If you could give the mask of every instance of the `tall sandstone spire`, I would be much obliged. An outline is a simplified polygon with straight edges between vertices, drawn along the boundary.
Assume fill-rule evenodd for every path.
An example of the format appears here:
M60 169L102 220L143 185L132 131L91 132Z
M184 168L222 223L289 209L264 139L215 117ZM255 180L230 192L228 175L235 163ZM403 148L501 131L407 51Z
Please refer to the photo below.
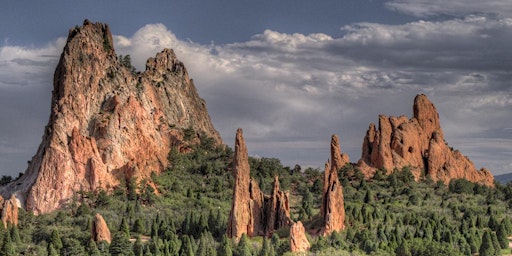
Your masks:
M378 131L372 122L369 127L362 146L362 155L357 165L367 178L372 177L377 169L382 168L386 169L389 175L396 168L410 167L413 174L417 180L424 174L429 176L435 181L441 181L447 184L453 179L463 178L473 182L492 187L494 186L494 179L491 173L484 168L477 170L471 161L457 150L451 149L445 141L441 127L438 112L433 104L426 95L420 94L415 97L413 107L413 118L409 119L403 115L399 117L380 115Z
M323 226L320 231L321 235L328 235L334 231L340 231L344 229L345 214L343 193L343 189L338 177L338 170L342 168L347 163L349 163L349 159L348 155L341 153L341 150L338 136L332 134L331 143L331 163L327 162L324 174L324 184L322 196L321 214L323 221Z
M239 239L245 233L250 237L264 235L268 236L278 229L284 226L288 226L293 223L290 217L290 213L288 195L280 190L279 185L278 177L275 177L272 195L267 196L262 193L256 181L251 179L247 148L243 136L243 131L239 128L236 134L233 171L234 179L233 200L228 222L227 236Z
M166 49L147 61L145 72L133 72L126 63L122 63L115 52L111 33L107 24L93 23L86 20L82 26L70 30L66 44L55 72L50 117L37 152L31 161L25 173L16 183L3 188L0 192L3 196L16 195L28 210L33 210L36 214L48 212L60 207L67 203L77 191L91 191L99 188L110 190L121 183L124 178L149 179L152 172L158 173L168 166L167 156L171 147L184 148L183 129L191 128L197 133L203 133L215 139L218 144L222 143L220 136L211 123L204 100L199 97L193 82L189 77L183 63L178 60L172 50Z

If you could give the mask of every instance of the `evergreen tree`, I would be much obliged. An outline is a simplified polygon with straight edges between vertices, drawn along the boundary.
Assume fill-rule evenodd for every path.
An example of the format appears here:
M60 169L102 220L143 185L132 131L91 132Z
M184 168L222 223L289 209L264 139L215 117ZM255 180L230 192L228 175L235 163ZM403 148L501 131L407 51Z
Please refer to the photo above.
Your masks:
M80 255L84 255L82 256L88 255L85 250L85 249L77 239L73 238L67 238L63 239L63 247L61 250L61 254L64 255L75 255L79 256Z
M180 249L180 256L195 256L194 249L191 239L188 235L183 235L181 239L182 243L182 245Z
M13 243L20 243L21 241L21 240L18 227L14 225L12 225L10 231L11 235L11 239Z
M499 244L502 249L507 248L509 245L507 229L506 224L503 219L498 229L497 233L496 233Z
M53 244L49 243L47 245L47 252L48 256L59 256L59 252L55 249Z
M145 231L144 225L142 220L140 218L136 218L138 219L135 219L135 221L133 225L133 232L137 233L138 234L143 234Z
M276 254L274 249L269 240L265 237L264 236L263 241L262 248L260 252L259 256L275 256Z
M133 245L133 251L135 255L136 256L144 255L143 254L143 247L140 235L138 235L136 240L134 244Z
M51 234L49 244L52 244L55 250L58 252L62 249L63 246L61 238L59 233L57 229L54 229Z
M1 247L0 256L15 256L16 254L15 248L13 242L12 242L10 234L6 233L4 236L3 242ZM3 225L1 222L0 225Z
M102 255L96 244L96 242L94 240L90 239L88 245L87 244L87 249L88 255L93 256L98 256Z
M486 230L483 236L481 245L479 251L479 255L482 256L492 256L496 254L496 251L493 244L491 235L489 230Z
M118 231L123 232L129 239L130 235L130 231L129 226L125 218L123 217L121 221L120 227L119 227Z
M251 249L249 240L246 234L244 233L243 233L237 247L237 255L240 256L250 256L252 255L251 251L252 251Z
M313 208L313 196L309 189L305 189L302 200L301 205L302 209L304 210L303 215L300 219L304 219L305 220L310 219L313 214L312 212Z
M115 233L109 248L109 251L112 256L121 255L125 255L123 256L129 255L133 255L132 246L129 240L129 237L123 232L119 232Z
M232 256L233 254L231 244L229 239L226 234L224 234L221 239L221 241L219 249L219 256Z

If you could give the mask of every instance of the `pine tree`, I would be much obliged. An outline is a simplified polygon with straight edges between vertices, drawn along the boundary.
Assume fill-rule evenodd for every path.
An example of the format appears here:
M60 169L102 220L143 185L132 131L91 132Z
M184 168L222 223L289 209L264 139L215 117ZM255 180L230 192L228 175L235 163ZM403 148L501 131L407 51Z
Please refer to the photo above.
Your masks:
M53 244L49 243L47 245L47 252L48 256L59 256L59 254L57 250L55 249Z
M87 244L87 249L88 255L93 256L98 256L102 255L97 246L95 241L91 239L90 238L88 245Z
M503 219L498 229L497 233L496 233L499 244L502 249L507 248L509 245L507 229L506 224Z
M482 239L482 243L479 250L479 255L482 256L491 256L495 255L495 248L494 248L490 232L489 230L486 230L484 234Z
M129 240L129 237L123 232L117 232L114 236L110 245L109 250L109 251L112 256L121 255L131 255L133 254L132 250L132 246Z
M63 247L61 250L61 254L64 255L86 255L85 249L77 239L73 238L67 238L63 239Z
M20 243L21 241L21 240L18 227L14 225L12 225L10 231L11 235L11 239L13 243Z
M182 245L180 251L180 256L195 256L194 250L193 246L194 247L190 238L188 235L183 235L181 239L182 243Z
M143 247L140 235L138 235L136 240L134 244L133 245L133 251L135 255L136 256L144 255L143 254Z
M237 255L240 256L250 256L252 255L250 245L249 240L246 234L244 233L243 233L237 247Z
M62 248L63 246L62 241L60 237L60 235L57 229L54 229L51 234L50 238L50 242L48 243L52 244L55 249L58 253Z
M260 252L259 256L275 256L276 254L274 249L269 240L265 237L264 237L261 251Z
M3 242L1 247L0 256L15 256L16 254L15 248L13 243L11 239L11 237L9 233L8 233L4 235L4 237ZM2 225L1 222L0 225Z
M120 227L119 227L118 231L125 233L128 238L130 237L130 230L127 222L125 218L123 217L121 221Z
M138 233L136 234L141 234L145 232L144 229L145 231L144 225L141 219L140 218L136 218L133 227L133 232Z
M219 256L232 256L233 254L231 244L226 234L224 234L221 239L221 241L219 251Z

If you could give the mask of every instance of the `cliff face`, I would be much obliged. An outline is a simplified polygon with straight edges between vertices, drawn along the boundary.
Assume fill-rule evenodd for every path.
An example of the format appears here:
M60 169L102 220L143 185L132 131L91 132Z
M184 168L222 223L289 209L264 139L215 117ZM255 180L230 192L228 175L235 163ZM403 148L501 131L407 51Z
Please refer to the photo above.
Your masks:
M419 179L423 173L430 176L435 181L441 180L447 185L452 179L463 178L476 183L494 187L494 179L491 173L485 169L477 170L469 159L456 150L452 150L445 142L440 124L439 115L434 105L425 95L417 95L414 101L413 110L414 116L410 119L404 116L396 117L379 116L379 125L378 130L372 122L364 139L361 158L357 164L367 178L372 177L377 169L384 167L389 175L395 168L400 169L409 165L414 176Z
M275 177L272 195L268 196L264 195L261 191L257 182L250 177L250 169L247 149L243 135L242 129L238 129L236 134L234 158L234 168L233 172L234 176L233 202L228 221L228 226L227 233L228 237L239 239L245 233L250 237L264 235L270 236L272 232L284 226L288 226L292 224L290 217L290 211L288 198L288 194L280 191L278 177Z
M183 129L192 128L197 134L202 133L215 139L217 143L222 143L220 136L211 123L204 100L200 98L182 62L178 60L172 50L166 49L147 61L145 72L135 73L119 60L114 50L112 37L108 25L86 21L82 26L70 30L66 44L55 72L50 118L38 150L21 179L0 191L4 196L13 193L25 203L28 210L32 210L37 214L51 211L64 205L79 190L89 191L99 188L109 190L119 185L121 180L133 177L139 179L150 178L151 172L160 173L168 164L167 155L172 146L184 151L187 145L184 141Z

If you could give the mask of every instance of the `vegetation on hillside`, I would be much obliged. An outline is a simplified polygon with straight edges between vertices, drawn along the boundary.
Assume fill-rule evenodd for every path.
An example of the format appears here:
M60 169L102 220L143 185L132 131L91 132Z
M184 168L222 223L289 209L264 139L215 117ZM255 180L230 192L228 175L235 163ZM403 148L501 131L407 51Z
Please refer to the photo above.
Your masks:
M129 180L110 193L100 190L89 192L79 192L66 208L47 214L36 216L21 209L19 226L5 229L0 225L0 255L211 255L289 255L288 229L279 230L269 238L249 238L245 236L237 243L225 235L232 196L233 180L230 168L233 154L229 147L216 146L212 139L201 134L199 144L192 147L192 153L182 154L174 150L169 153L171 165L164 173L152 177L154 185L146 181ZM310 252L319 255L436 255L494 255L509 252L507 236L512 234L512 183L491 188L477 185L464 180L453 180L449 186L426 179L417 183L408 169L398 170L388 176L378 173L372 181L363 180L359 171L347 165L338 172L343 185L347 228L343 231L326 237L308 236L312 247ZM290 192L292 218L303 222L307 230L314 231L322 220L318 215L321 197L323 174L320 170L309 168L302 170L300 166L284 167L277 158L250 158L251 174L259 183L262 191L269 194L275 174L279 176L282 189ZM100 213L106 221L112 233L112 244L91 241L92 220L95 213Z

